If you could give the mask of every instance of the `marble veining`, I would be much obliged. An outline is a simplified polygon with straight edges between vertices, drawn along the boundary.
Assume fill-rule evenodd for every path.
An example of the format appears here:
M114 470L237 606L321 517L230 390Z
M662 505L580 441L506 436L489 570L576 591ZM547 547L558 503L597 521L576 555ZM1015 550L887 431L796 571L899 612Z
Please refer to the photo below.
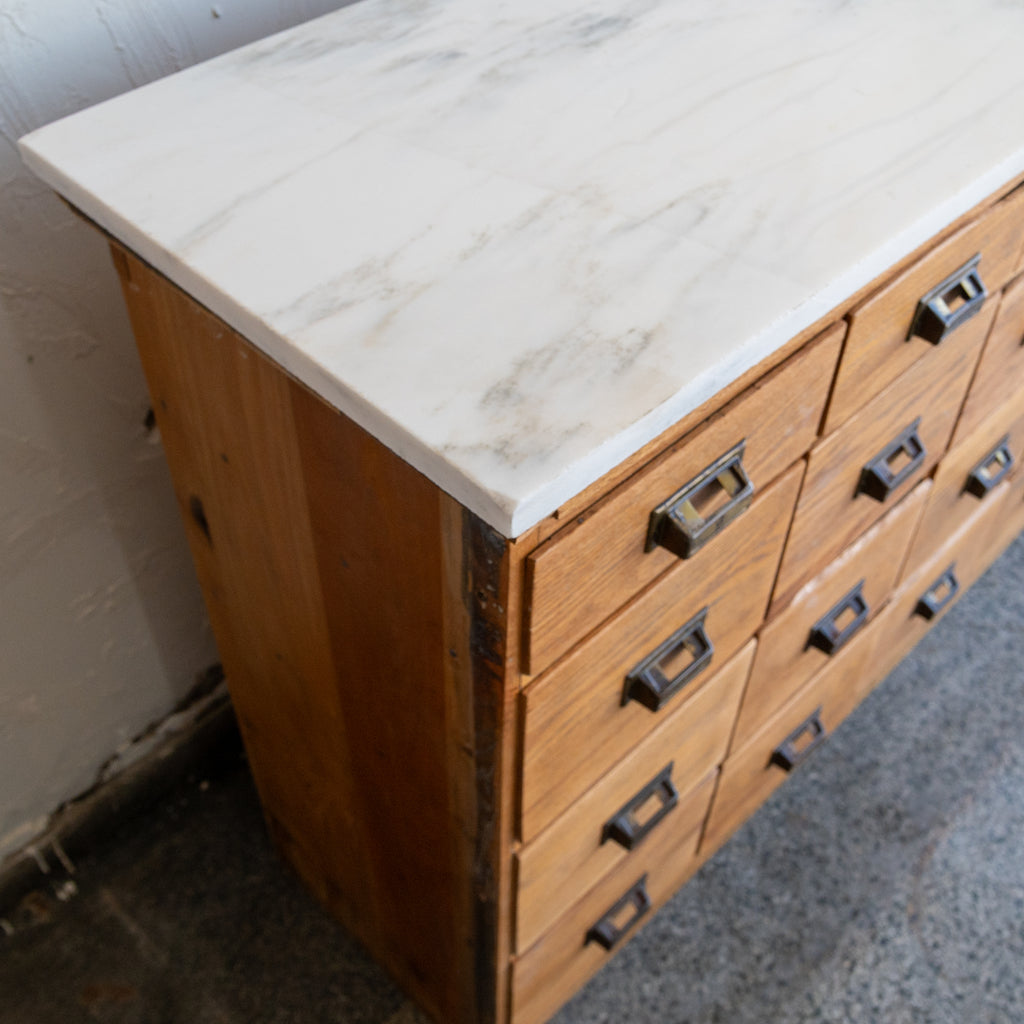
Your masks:
M511 537L522 532L1024 168L1024 5L991 0L965 4L942 0L517 0L364 0L347 8L152 84L38 131L20 141L25 161L68 199L499 530Z

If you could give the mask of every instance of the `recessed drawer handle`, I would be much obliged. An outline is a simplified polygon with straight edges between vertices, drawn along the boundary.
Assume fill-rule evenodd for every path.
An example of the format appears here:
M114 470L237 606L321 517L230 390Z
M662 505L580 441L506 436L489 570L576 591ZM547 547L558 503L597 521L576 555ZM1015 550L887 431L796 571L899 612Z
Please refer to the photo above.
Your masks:
M749 507L755 490L742 464L746 441L741 441L651 512L645 551L662 546L685 560L691 557Z
M783 741L772 753L769 763L779 766L786 772L790 772L805 760L827 737L827 731L822 720L822 707L818 707L810 716L786 737Z
M671 761L660 773L645 786L604 825L601 843L612 840L618 843L627 850L633 850L678 803L679 794L670 777L675 763ZM657 810L645 820L640 820L640 813L653 801L657 802Z
M953 562L925 592L919 599L913 613L929 621L936 617L955 599L959 592L960 586L956 573L956 566Z
M807 646L817 648L830 656L836 653L857 633L867 620L871 611L861 591L866 580L862 580L812 627Z
M987 292L978 271L981 255L976 253L969 261L919 299L907 340L918 337L937 345L949 333L979 312L987 296Z
M622 701L622 706L634 700L652 711L659 711L668 700L705 670L712 660L714 649L704 625L709 608L705 607L639 663L626 677Z
M618 901L586 932L585 945L595 942L606 950L611 951L631 928L651 909L652 903L646 888L648 875L644 874L619 901Z
M1014 465L1014 459L1009 447L1009 436L1007 435L973 468L967 478L964 490L979 498L983 498L1005 478Z
M862 468L857 493L863 493L880 502L886 501L889 495L913 475L923 463L927 453L917 431L921 421L919 416Z

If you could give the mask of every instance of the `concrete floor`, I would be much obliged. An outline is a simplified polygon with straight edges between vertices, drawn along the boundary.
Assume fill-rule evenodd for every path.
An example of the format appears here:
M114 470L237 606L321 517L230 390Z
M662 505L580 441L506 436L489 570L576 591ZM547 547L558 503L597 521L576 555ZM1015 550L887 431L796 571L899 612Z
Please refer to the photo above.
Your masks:
M1024 541L1022 537L849 721L736 837L556 1019L557 1024L808 1024L1019 1024L1024 1018ZM37 891L8 917L13 933L0 938L0 1022L11 1024L419 1024L420 1019L384 975L314 903L270 853L249 779L242 763L216 778L186 781L176 793L76 866L76 892Z

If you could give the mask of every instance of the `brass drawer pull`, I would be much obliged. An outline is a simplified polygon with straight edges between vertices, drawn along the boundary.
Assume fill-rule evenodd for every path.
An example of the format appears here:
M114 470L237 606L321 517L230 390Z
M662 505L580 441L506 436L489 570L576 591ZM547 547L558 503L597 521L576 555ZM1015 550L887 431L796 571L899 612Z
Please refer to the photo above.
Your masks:
M959 592L960 586L955 570L956 566L954 561L935 581L918 600L913 613L929 621L936 617L955 599Z
M937 345L948 334L979 312L987 296L987 292L978 272L978 265L982 256L976 254L961 267L919 299L907 340L918 337Z
M964 490L980 499L983 498L1005 478L1014 465L1014 459L1009 447L1009 435L1007 435L973 468L967 478Z
M644 874L620 900L616 902L586 933L584 945L595 942L607 951L611 951L631 928L651 909L652 903L646 887L648 875ZM632 913L627 917L623 918L623 912L631 909Z
M742 465L745 441L741 441L651 512L645 551L662 546L685 560L691 557L749 507L754 493L754 487Z
M608 840L614 840L627 850L633 850L678 803L679 794L671 779L674 762L670 762L658 775L645 786L604 825L601 841L602 846ZM638 815L653 799L659 804L656 812L644 821L639 820Z
M827 737L827 731L822 720L822 707L818 707L811 715L785 738L780 745L773 750L769 763L780 767L788 773L802 763Z
M863 493L880 502L886 501L889 495L913 475L923 463L927 453L917 431L921 421L919 416L862 468L857 494Z
M707 668L714 654L714 647L705 629L704 623L709 609L705 607L639 663L626 677L621 705L636 701L653 712L660 710L666 702Z
M869 607L861 591L866 580L862 580L831 609L812 627L807 646L817 648L830 656L836 653L857 633L867 620L870 613ZM845 625L839 626L844 618L848 619ZM852 612L853 618L848 618Z

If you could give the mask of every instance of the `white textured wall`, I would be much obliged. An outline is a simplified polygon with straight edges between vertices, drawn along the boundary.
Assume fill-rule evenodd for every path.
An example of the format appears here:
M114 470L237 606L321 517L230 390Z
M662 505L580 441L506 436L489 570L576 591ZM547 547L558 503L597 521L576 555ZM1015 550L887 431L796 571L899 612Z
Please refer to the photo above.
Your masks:
M61 803L89 787L106 761L149 724L167 714L194 684L196 674L216 659L159 446L143 427L148 401L106 246L21 166L14 140L31 129L210 56L343 5L335 0L0 0L0 738L0 857L29 841Z

